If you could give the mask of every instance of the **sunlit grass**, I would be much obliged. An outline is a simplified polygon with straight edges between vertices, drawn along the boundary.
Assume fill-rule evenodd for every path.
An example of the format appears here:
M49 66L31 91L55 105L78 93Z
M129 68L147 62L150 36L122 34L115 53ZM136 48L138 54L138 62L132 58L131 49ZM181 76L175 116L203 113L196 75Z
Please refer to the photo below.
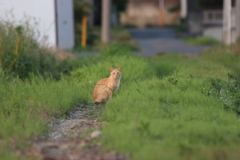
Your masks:
M238 60L230 58L232 54L226 55L226 59L215 60L214 56L218 59L218 53L213 51L197 59L190 58L178 55L167 55L155 57L149 59L155 71L155 77L132 81L126 84L122 84L118 94L113 100L109 102L103 113L103 120L107 121L107 125L103 130L104 136L104 142L107 144L106 149L115 149L130 156L134 159L184 159L187 157L191 159L218 159L219 154L223 156L227 159L238 159L239 155L238 145L240 141L239 137L240 133L239 129L238 112L239 85L237 79L229 79L229 74L240 75L236 72L239 66ZM238 89L230 91L231 86ZM225 90L229 92L227 97L224 92ZM223 94L227 99L226 101L222 99ZM234 94L235 100L231 99ZM229 66L230 62L234 68ZM217 80L221 78L221 82Z
M107 121L107 127L103 129L104 139L107 144L107 148L111 149L115 148L123 153L129 154L134 159L161 159L163 155L167 159L180 159L187 155L193 158L197 159L200 157L194 156L197 150L206 149L213 155L215 151L214 148L224 149L227 146L238 150L238 145L240 141L239 136L239 123L235 112L228 112L224 110L223 104L219 99L207 96L201 92L202 88L206 87L204 81L198 78L182 77L175 77L178 84L174 84L169 80L169 76L162 79L154 78L150 80L146 80L132 83L128 85L122 85L121 91L115 99L111 101L105 109L103 115L103 120ZM204 153L198 155L204 157ZM226 155L231 157L231 153Z
M217 48L207 51L198 58L192 58L176 54L169 54L145 59L131 53L123 48L112 46L98 55L90 57L83 57L67 61L67 66L70 66L71 72L67 75L62 75L58 81L50 76L30 75L24 79L17 78L0 71L0 157L5 160L12 159L20 159L16 154L17 150L29 145L29 138L33 135L40 135L47 131L47 124L52 117L60 117L76 103L92 102L91 94L95 83L100 79L109 77L109 67L117 68L122 66L122 76L120 88L116 95L104 108L100 117L107 125L102 129L104 146L106 150L113 150L128 155L133 159L139 160L164 159L169 160L174 159L218 159L222 157L226 159L237 159L240 155L239 145L240 141L239 119L238 115L240 100L239 85L239 73L240 67L239 58L227 48Z
M1 81L0 86L1 91L0 94L0 124L1 128L0 133L0 143L3 148L0 147L0 156L6 152L12 151L16 152L15 150L19 149L26 145L26 143L30 137L34 135L38 135L42 134L47 131L47 123L51 120L53 116L59 117L73 106L74 104L89 101L87 93L85 94L88 86L81 86L78 84L70 83L66 80L62 80L58 82L52 78L44 79L37 77L32 77L26 82L24 82L19 79L3 80ZM6 155L6 160L11 157L9 152L9 157Z

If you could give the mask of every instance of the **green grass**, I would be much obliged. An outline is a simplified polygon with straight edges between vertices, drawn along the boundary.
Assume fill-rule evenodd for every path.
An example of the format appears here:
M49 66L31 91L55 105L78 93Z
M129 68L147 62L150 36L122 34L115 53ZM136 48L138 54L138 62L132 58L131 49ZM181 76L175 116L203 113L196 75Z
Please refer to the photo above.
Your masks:
M214 97L209 97L202 93L202 89L206 86L204 81L198 78L182 77L176 77L177 84L172 83L168 77L161 79L155 78L138 82L133 82L127 85L123 84L120 92L116 98L110 102L104 111L102 120L107 121L107 127L103 129L104 140L107 144L107 149L116 149L124 153L128 154L134 159L160 159L164 156L164 159L180 159L187 155L192 159L200 159L196 154L200 150L205 150L210 152L210 156L214 156L214 152L216 148L221 149L228 153L229 150L224 147L233 148L237 150L240 142L239 132L239 123L235 112L230 111L228 112L224 110L222 102ZM198 156L208 159L212 159L204 156L204 152ZM231 153L226 156L232 157Z
M239 99L240 95L239 90L239 59L231 58L235 54L226 52L227 48L221 48L217 54L215 49L203 54L200 59L195 59L173 54L150 58L149 60L155 72L155 76L149 77L139 80L123 82L118 94L113 100L109 102L103 113L102 119L107 122L107 126L103 129L104 141L106 144L106 149L114 149L128 155L132 158L137 160L144 159L218 159L238 159L240 155L239 150L240 135L238 114L239 110ZM128 76L123 73L123 77ZM231 76L232 73L235 77Z
M196 36L198 37L186 37L181 39L190 44L197 45L202 45L211 46L218 45L222 44L218 41L212 38L208 37L200 36Z
M240 60L238 56L231 48L225 47L215 48L204 53L198 58L192 58L176 54L168 54L145 59L131 53L123 47L116 45L108 48L98 55L90 57L82 57L71 60L66 60L62 66L68 66L69 74L61 74L62 70L55 71L55 66L45 68L41 65L41 73L37 70L27 71L23 69L19 70L28 73L21 77L15 69L8 72L4 67L0 67L0 157L4 160L25 159L29 157L20 157L16 154L18 150L31 145L31 136L40 135L48 131L47 124L52 117L60 117L76 103L92 102L91 95L95 84L98 80L109 76L109 67L123 67L121 85L117 94L104 108L100 118L107 123L103 129L103 136L102 140L105 150L113 150L128 155L133 159L139 160L172 159L239 159L240 155L239 145L240 141L239 117L240 113ZM1 59L12 62L15 56L6 57L5 52ZM32 63L32 59L27 56L22 56L21 61ZM50 60L44 56L43 61L50 65L56 59ZM47 75L55 73L61 75L58 80ZM13 39L8 47L12 51L16 47ZM24 55L28 55L31 47L25 46ZM16 74L8 73L12 71ZM3 63L7 66L8 62Z
M29 145L29 138L34 135L40 135L47 131L47 124L52 117L52 116L59 117L73 106L74 104L89 101L90 94L86 94L88 89L88 85L80 85L75 83L71 83L66 80L62 80L58 82L51 78L44 79L37 77L32 77L25 82L19 79L13 79L7 80L1 79L0 88L0 124L1 128L0 133L0 156L5 155L6 159L18 159L18 157L10 158L12 156L8 151L15 151ZM9 155L10 157L6 156Z
M1 128L0 133L0 156L1 158L14 160L19 158L16 154L17 150L21 149L31 144L30 137L36 135L40 135L47 131L47 124L52 117L60 117L76 103L92 102L92 98L91 95L95 84L100 78L109 76L109 67L116 67L122 65L127 70L131 69L136 72L139 68L144 72L148 72L149 65L147 61L138 56L134 56L125 50L113 47L110 47L106 52L99 57L99 56L88 58L82 58L76 59L70 62L74 70L70 75L62 75L61 80L56 80L49 76L44 76L31 74L23 80L9 75L2 71L0 75L0 124ZM142 79L145 77L140 73L135 75L131 75L128 72L129 76L122 79L123 81L131 81L137 79ZM118 60L118 64L114 62Z
M127 53L122 49L112 48L99 56L96 61L90 58L93 62L72 72L71 76L74 81L83 82L91 81L92 83L96 83L100 79L109 75L108 66L118 67L123 66L123 72L121 86L116 97L108 103L103 112L101 118L108 124L103 129L103 141L106 150L116 150L121 153L129 155L133 159L142 160L149 159L202 159L236 159L240 156L239 151L240 134L239 125L239 107L240 89L239 80L240 60L233 51L226 47L222 48L215 48L204 53L198 58L192 58L176 54L171 54L144 59Z
M39 47L38 43L41 42L41 46L45 46L45 39L40 39L38 33L40 32L36 30L37 22L29 19L25 20L23 19L17 27L11 23L3 21L0 22L0 69L7 73L17 76L23 79L28 77L29 73L40 74L43 76L47 74L54 76L54 78L60 78L60 73L64 72L68 69L64 62L56 60L54 56L57 56L57 54L51 53L51 50L45 47Z

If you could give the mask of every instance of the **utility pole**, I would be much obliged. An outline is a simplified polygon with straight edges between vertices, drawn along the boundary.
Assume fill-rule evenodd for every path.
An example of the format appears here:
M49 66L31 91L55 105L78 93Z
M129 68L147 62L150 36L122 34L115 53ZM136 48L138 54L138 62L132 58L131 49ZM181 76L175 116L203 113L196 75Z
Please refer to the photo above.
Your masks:
M164 0L159 0L159 24L161 27L164 26L164 22L165 24L164 19L164 9L165 11L164 6Z
M232 4L231 2L233 1L229 0L224 0L223 13L223 44L228 45L229 45L232 43L231 28L232 30L231 21L231 12Z
M240 0L236 0L236 28L237 36L237 40L240 40Z
M101 39L103 43L109 43L110 41L110 18L111 4L111 0L102 0L102 19L101 24L102 22L101 27Z
M83 14L82 23L82 30L81 45L82 47L86 47L87 37L87 25L88 19L87 15L84 15ZM87 6L86 8L85 6L83 9L84 14L86 14L86 13L88 10Z
M187 17L187 0L181 0L181 18L183 18L183 19Z

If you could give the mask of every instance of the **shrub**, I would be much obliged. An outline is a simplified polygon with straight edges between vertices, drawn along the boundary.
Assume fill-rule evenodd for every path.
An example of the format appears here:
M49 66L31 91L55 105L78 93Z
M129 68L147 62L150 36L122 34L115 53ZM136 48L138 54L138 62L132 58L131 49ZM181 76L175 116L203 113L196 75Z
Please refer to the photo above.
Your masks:
M0 23L0 68L6 73L12 74L21 78L25 78L28 77L29 73L39 74L44 75L45 73L54 75L54 77L59 78L58 72L63 68L61 62L57 61L49 50L45 48L39 46L37 42L39 36L37 31L32 28L34 28L29 21L22 22L22 24L16 27L13 23L6 22L5 20ZM37 25L37 23L34 24Z

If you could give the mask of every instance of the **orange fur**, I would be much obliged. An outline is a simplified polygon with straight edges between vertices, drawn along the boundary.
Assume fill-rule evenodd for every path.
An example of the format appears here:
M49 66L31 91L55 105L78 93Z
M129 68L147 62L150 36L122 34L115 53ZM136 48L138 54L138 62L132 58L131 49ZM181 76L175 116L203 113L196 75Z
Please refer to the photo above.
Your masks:
M113 95L112 91L113 92L117 93L116 92L118 89L120 85L121 72L122 68L122 67L117 68L119 69L113 69L111 66L110 71L110 76L107 78L99 80L95 86L93 93L94 104L95 103L104 103L104 104L108 101L106 100L112 99Z

